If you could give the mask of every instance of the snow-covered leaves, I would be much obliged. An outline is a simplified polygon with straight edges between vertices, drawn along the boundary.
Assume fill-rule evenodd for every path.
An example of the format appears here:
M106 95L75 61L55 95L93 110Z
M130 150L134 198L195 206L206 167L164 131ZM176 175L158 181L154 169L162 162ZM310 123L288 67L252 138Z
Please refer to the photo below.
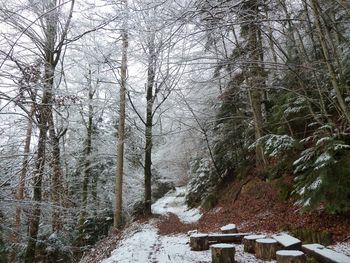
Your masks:
M346 185L349 181L344 179L348 171L348 165L343 165L348 158L350 148L348 135L334 131L330 125L324 125L316 129L312 135L300 141L306 148L300 155L298 159L294 161L294 172L297 176L295 179L295 192L299 197L298 203L304 208L314 207L322 202L331 211L341 211L349 205L343 205L347 202L343 195L346 191ZM344 185L340 186L338 184L336 178L340 178ZM343 200L339 200L339 205L335 202L341 195Z
M251 145L249 147L250 150L254 149L258 145L262 145L264 149L264 154L270 157L275 158L281 155L294 148L297 142L296 140L295 140L291 137L287 135L281 135L269 134L262 137L257 140Z

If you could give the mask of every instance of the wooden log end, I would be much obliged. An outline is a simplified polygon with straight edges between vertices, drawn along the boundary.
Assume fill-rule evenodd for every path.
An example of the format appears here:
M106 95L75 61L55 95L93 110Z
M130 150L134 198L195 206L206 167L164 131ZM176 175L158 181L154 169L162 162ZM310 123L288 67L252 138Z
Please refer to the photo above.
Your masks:
M291 263L289 262L298 263L306 263L306 258L305 254L301 251L295 250L280 250L276 252L276 255L277 263Z
M212 245L210 246L211 250L212 258L212 263L234 263L235 261L235 249L234 245L221 243L219 244Z
M257 239L263 239L267 237L264 235L247 235L249 236L245 236L243 239L244 250L245 252L254 254L255 252L255 244Z
M255 249L256 257L260 259L267 260L271 260L276 258L276 253L278 246L278 242L274 239L268 238L264 238L266 239L257 239L255 245Z
M207 250L209 249L209 245L208 234L202 234L198 233L196 234L192 234L190 237L190 244L191 250L196 251L200 251Z

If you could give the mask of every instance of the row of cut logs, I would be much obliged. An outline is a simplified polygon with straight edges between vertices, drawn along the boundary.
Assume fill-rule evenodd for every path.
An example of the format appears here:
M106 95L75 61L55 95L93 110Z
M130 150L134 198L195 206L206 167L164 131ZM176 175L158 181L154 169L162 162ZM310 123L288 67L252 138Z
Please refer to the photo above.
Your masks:
M235 246L226 243L243 243L245 252L255 254L256 257L263 260L269 260L276 259L278 263L306 263L306 258L305 254L312 257L322 263L350 263L350 257L327 248L319 244L311 244L303 245L300 240L285 233L273 235L272 238L268 238L264 235L253 235L245 233L239 233L235 224L230 224L221 228L222 234L201 234L191 231L190 236L190 245L192 250L199 251L211 249L213 263L231 263L235 262Z
M190 236L190 245L192 250L199 251L211 249L212 259L212 263L230 263L235 262L234 256L235 254L235 248L233 245L219 242L226 242L241 243L243 239L244 251L246 252L255 254L258 259L268 260L277 259L277 263L286 263L290 262L297 263L305 263L306 258L303 252L294 250L278 250L281 248L290 249L301 246L300 241L286 234L279 234L272 237L274 238L268 238L264 235L252 235L243 233L239 233L235 224L230 224L221 228L222 234L216 234L210 235L206 234L194 233Z
M282 247L277 240L273 238L267 238L263 235L250 235L243 238L244 251L246 252L255 254L256 257L263 260L268 260L277 259L277 263L291 263L289 262L298 263L306 263L306 258L303 252L296 250L278 250ZM288 240L285 237L284 240Z

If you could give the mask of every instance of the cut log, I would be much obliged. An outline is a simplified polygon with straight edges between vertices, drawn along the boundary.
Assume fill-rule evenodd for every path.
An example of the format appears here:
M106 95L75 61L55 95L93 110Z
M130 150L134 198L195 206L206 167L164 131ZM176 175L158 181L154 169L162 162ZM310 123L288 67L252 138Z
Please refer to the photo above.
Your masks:
M200 251L207 250L209 249L208 234L194 234L190 236L190 244L191 250L196 251Z
M267 260L271 260L276 258L277 245L278 245L277 241L275 239L267 238L265 239L258 239L256 240L255 249L256 257L260 259Z
M285 250L301 250L301 246L302 242L298 239L285 233L278 233L280 234L273 235L272 238L276 240L279 244L282 249Z
M238 232L237 228L235 224L230 224L226 225L220 228L221 232L225 234L229 234L236 233Z
M255 244L257 239L263 239L267 237L264 235L248 235L250 236L246 236L243 238L244 250L245 252L250 253L255 253Z
M306 257L304 253L300 251L296 250L280 250L276 252L276 255L277 263L306 263Z
M241 243L243 238L248 235L250 235L250 233L239 233L235 234L211 234L208 236L209 242L214 243Z
M216 244L210 246L211 250L212 258L212 263L234 263L235 261L234 257L235 255L235 248L233 245L227 244Z
M315 258L318 262L327 263L349 263L350 261L350 257L327 248L322 245L318 244L309 244L305 245L302 245L302 249L304 253L310 256Z

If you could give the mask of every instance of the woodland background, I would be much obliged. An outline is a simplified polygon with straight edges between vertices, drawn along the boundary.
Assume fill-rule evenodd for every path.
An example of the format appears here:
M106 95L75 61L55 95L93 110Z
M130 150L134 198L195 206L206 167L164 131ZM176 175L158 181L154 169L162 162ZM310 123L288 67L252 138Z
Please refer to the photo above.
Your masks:
M106 235L112 226L120 227L141 214L151 214L151 203L176 185L188 185L187 201L190 206L213 207L225 181L255 176L267 181L293 175L294 182L285 189L286 197L293 197L300 211L319 209L335 214L348 213L350 205L350 4L343 0L142 0L67 0L34 0L2 1L0 6L0 262L54 262L59 257L64 257L64 262L77 262L82 253Z

